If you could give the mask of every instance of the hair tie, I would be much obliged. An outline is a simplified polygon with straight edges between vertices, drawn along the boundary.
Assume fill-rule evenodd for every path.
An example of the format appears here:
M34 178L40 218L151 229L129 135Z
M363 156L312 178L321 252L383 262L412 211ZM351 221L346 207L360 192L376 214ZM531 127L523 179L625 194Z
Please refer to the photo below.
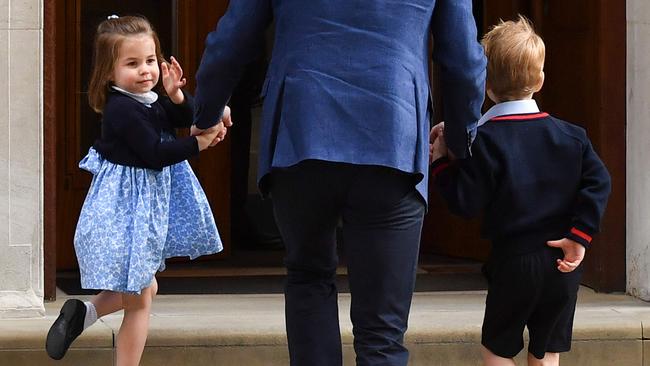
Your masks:
M120 16L114 14L109 16L108 15L107 20L118 19L119 17Z

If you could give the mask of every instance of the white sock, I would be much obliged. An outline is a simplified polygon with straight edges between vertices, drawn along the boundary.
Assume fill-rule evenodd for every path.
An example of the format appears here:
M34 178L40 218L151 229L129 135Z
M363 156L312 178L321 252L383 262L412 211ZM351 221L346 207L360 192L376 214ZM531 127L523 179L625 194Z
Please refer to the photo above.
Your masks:
M97 314L96 309L93 303L88 301L84 302L84 303L86 307L86 312L85 316L83 329L85 330L86 329L92 325L97 321Z

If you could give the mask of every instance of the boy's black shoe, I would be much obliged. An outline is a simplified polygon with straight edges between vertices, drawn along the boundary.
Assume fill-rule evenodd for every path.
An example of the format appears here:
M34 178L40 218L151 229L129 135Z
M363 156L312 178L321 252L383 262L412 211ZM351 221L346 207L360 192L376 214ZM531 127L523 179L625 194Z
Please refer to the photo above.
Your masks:
M86 306L82 301L75 299L70 299L66 301L61 309L60 314L51 327L47 335L46 344L46 349L49 356L56 360L62 359L73 341L80 335L83 330L84 321L86 313Z

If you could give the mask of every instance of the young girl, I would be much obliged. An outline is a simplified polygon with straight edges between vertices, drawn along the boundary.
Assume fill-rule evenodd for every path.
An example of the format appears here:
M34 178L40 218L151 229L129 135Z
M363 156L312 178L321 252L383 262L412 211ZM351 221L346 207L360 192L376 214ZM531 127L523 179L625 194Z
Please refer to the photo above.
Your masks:
M95 41L93 70L89 87L89 101L92 108L103 115L101 138L97 140L79 166L95 175L78 220L74 242L80 269L82 288L103 290L88 302L73 299L67 300L47 336L46 349L51 358L61 359L73 341L100 317L124 309L124 316L116 342L117 365L139 365L147 336L151 303L157 292L156 271L163 270L165 259L174 256L188 256L192 258L221 251L222 245L207 199L186 159L222 140L226 133L226 125L231 126L228 110L222 122L201 135L174 139L174 128L192 126L193 104L190 96L180 89L186 83L179 64L173 57L170 64L165 63L160 50L159 40L150 23L144 18L111 16L99 25ZM160 75L166 96L153 91L159 80Z

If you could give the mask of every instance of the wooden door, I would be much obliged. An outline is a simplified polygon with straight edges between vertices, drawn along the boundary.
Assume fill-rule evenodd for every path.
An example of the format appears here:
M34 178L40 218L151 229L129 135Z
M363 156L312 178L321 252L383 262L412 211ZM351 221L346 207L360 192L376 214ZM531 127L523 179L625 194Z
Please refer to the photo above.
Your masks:
M626 94L625 90L626 70L626 17L625 2L617 0L575 0L571 1L535 0L531 2L530 16L537 25L547 46L547 58L545 67L546 81L541 97L541 108L559 117L578 124L585 128L596 150L608 168L612 177L612 191L602 226L602 232L595 237L592 249L588 251L585 261L585 283L599 291L624 291L626 275L625 242L625 154Z
M440 255L461 258L465 258L482 261L486 259L489 253L490 243L480 237L480 219L467 220L451 215L448 211L444 200L436 193L433 184L429 186L429 210L424 220L421 244L421 252L422 256L433 255ZM432 91L434 102L434 120L436 124L442 120L442 97L444 93L439 84L437 75L438 71L437 66L432 64L430 68ZM485 0L473 0L473 10L480 38L483 32ZM489 6L493 6L492 1Z
M75 270L77 266L73 245L73 237L78 216L92 177L89 173L78 169L78 163L100 133L100 117L88 107L86 90L88 83L91 64L93 38L97 24L111 14L126 15L143 15L151 21L160 37L163 53L167 56L174 55L183 65L189 84L188 89L193 92L194 74L202 53L205 36L225 11L227 1L188 0L180 1L175 0L107 1L76 0L72 1L60 1L50 4L46 23L56 32L53 40L55 49L50 45L45 48L50 50L49 71L58 76L51 80L46 77L46 82L54 95L45 96L55 104L56 114L52 121L55 125L51 134L58 142L49 154L54 155L55 162L51 163L53 177L49 176L55 199L46 200L54 205L56 219L45 224L54 226L56 230L46 229L46 251L55 251L57 257L48 256L48 260L56 262L56 270ZM229 161L230 147L227 141L207 151L190 161L203 186L216 218L224 245L224 252L211 257L228 257L230 250L230 176Z
M535 96L541 109L559 117L578 124L586 128L595 148L607 166L612 176L613 189L600 234L596 236L593 247L586 255L584 283L596 289L603 291L623 291L625 287L625 82L626 75L625 60L625 2L616 0L604 0L595 2L590 0L559 1L555 0L483 0L483 31L500 20L515 19L518 13L531 19L546 43L547 55L545 67L546 81L542 92ZM486 243L478 238L477 222L468 225L444 212L444 204L434 197L425 230L424 247L435 252L457 256L475 258L484 258Z

